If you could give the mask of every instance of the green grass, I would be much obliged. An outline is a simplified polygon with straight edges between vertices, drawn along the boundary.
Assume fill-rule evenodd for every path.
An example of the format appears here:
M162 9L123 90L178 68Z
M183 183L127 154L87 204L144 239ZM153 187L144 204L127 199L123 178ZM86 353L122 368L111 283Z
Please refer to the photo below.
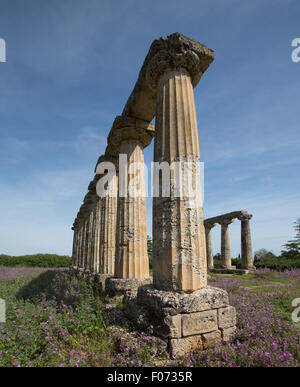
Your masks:
M39 267L50 268L69 267L72 262L72 258L68 256L62 256L54 254L41 254L18 256L10 256L1 254L0 257L0 266L13 267Z
M63 269L59 270L8 268L0 273L0 297L6 300L7 308L7 322L0 327L0 366L30 366L34 367L47 366L103 366L188 365L192 358L188 358L171 361L165 353L158 355L151 353L152 345L144 339L143 335L133 323L131 329L137 331L138 340L134 344L131 338L127 339L124 347L120 349L119 342L110 329L118 328L117 321L108 323L105 318L106 306L104 294L98 292L90 282L78 277L71 271ZM264 322L264 314L256 315L256 309L264 310L264 302L270 302L275 311L273 324L278 345L284 340L284 335L288 334L288 340L299 337L299 324L291 323L291 314L294 309L291 305L291 300L300 296L299 278L286 276L282 273L268 272L259 272L254 274L244 275L225 275L213 273L209 275L209 285L225 288L229 294L231 304L237 307L238 316L243 315L252 319L238 319L240 339L242 343L249 339L242 334L250 334L244 324L250 321L252 330L264 326L268 329L269 323ZM219 365L218 358L222 359L223 365L230 365L233 359L229 360L233 347L227 346L216 354L210 352L210 360L203 360L204 366ZM235 343L237 365L247 365L248 358ZM248 342L252 352L269 344L269 335L259 348L254 340ZM252 303L248 310L239 306L249 299ZM118 303L117 308L122 311L124 307L124 303ZM261 365L279 365L265 361ZM285 321L289 329L281 328ZM300 355L293 351L295 360ZM15 273L14 279L7 271ZM294 348L292 343L289 347Z

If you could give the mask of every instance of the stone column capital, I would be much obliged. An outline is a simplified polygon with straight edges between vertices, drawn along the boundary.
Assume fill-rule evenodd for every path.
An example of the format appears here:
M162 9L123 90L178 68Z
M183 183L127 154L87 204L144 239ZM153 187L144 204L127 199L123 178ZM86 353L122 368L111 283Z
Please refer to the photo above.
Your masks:
M206 223L204 222L205 229L210 230L216 226L216 223Z
M98 198L96 194L90 191L85 195L84 200L84 204L87 208L89 210L97 200L97 198Z
M241 221L249 220L254 216L251 214L245 213L241 213L237 218Z
M117 116L114 121L112 128L108 136L109 153L114 156L118 156L120 152L120 146L123 141L130 140L135 140L139 141L144 148L148 146L151 142L154 136L155 132L155 126L146 121L141 120L137 119L127 116Z
M95 177L89 184L88 189L91 194L95 194L96 192L96 188L97 180Z
M234 222L234 219L222 219L224 220L220 220L219 223L221 226L226 226L226 227L230 224Z
M191 77L193 87L195 87L201 78L201 77L214 59L214 51L201 44L178 33L175 33L163 38L156 39L153 43L147 56L145 61L146 67L146 81L151 89L156 90L160 77L165 73L169 71L173 71L185 69Z

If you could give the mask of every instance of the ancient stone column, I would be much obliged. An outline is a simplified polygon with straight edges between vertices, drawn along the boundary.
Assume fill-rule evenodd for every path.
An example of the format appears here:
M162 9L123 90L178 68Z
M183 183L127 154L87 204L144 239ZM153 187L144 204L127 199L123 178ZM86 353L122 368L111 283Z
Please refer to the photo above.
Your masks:
M86 195L84 199L84 205L83 203L84 209L86 226L85 247L85 255L84 266L85 270L90 271L91 261L93 253L93 245L92 241L93 237L93 224L94 220L93 216L94 214L93 210L96 199L96 195L93 193L89 191Z
M72 267L75 267L76 261L76 244L77 234L77 230L73 224L72 231L73 229L73 240L72 257Z
M81 236L81 247L80 262L80 266L83 270L85 267L85 253L86 235L86 228L87 226L85 216L83 213L82 225Z
M158 40L153 44L145 61L147 68L146 77L150 88L157 90L157 97L154 154L154 161L159 163L164 162L170 164L176 162L181 172L184 166L188 162L192 171L193 185L200 184L200 172L199 165L200 157L197 122L195 108L193 89L213 59L213 52L197 42L188 41L178 34L173 34L165 40ZM170 191L169 197L158 196L153 198L153 275L154 285L157 289L191 292L207 286L207 268L203 209L201 197L201 189L196 189L195 196L192 201L185 193L178 193L176 188L175 173L171 172L171 178L169 183ZM160 179L160 192L163 185Z
M95 212L94 233L94 244L93 261L93 265L92 269L91 269L93 273L99 273L100 267L99 257L100 249L100 224L101 204L101 200L102 199L98 198L95 207Z
M100 273L105 274L114 275L115 269L116 240L116 230L117 208L117 199L118 175L116 169L116 173L110 184L110 188L106 191L106 195L101 198L100 233L100 250L99 254L100 266ZM114 163L115 167L117 167L118 160L111 158L106 160Z
M154 135L154 127L147 122L127 117L118 116L115 120L112 129L108 138L108 142L111 146L111 151L116 154L120 154L119 167L119 186L117 224L117 235L115 277L120 278L132 278L141 279L149 277L149 262L147 250L147 228L146 205L146 197L144 177L144 155L143 148L149 145Z
M88 255L89 237L89 228L90 224L89 219L89 212L87 211L85 215L85 227L84 244L84 261L83 265L85 271L86 270L88 269Z
M74 230L73 240L73 244L72 263L72 267L76 268L77 266L78 268L79 247L80 230L80 226L78 218L76 218L73 225L72 229Z
M80 218L80 224L79 239L78 256L78 266L79 268L83 268L83 249L84 237L83 239L84 231L84 221L81 213Z
M211 230L216 224L214 223L212 224L205 224L206 245L207 261L208 270L209 269L214 269L214 263L213 252L212 241Z
M231 261L230 240L229 228L228 226L234 221L230 219L226 220L225 219L220 223L221 225L221 267L225 269L230 269L232 268Z
M91 206L89 218L89 225L88 244L88 253L87 268L90 272L93 265L93 261L94 245L94 210L93 206Z
M81 225L80 220L81 219L77 218L77 240L76 257L75 265L78 269L79 265L80 253L81 233Z
M253 259L252 254L252 244L251 237L250 224L250 220L252 217L252 215L244 213L237 218L241 221L241 268L244 269L248 270L250 269L254 269Z
M89 211L88 207L86 203L84 203L81 207L80 212L81 210L82 218L82 224L83 222L82 231L82 236L81 257L81 267L82 269L86 270L87 266L88 248L88 243L89 223Z

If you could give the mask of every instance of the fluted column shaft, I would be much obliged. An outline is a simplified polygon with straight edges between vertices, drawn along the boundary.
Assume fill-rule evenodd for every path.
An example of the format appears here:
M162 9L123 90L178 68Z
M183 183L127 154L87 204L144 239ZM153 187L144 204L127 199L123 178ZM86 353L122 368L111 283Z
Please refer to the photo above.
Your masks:
M170 188L170 197L154 197L153 202L153 274L155 287L159 289L192 292L207 285L207 269L203 210L201 198L201 190L196 190L196 197L192 205L187 197L181 193L178 198L174 188L174 177L171 173ZM192 163L192 171L193 183L200 182L199 170L196 166L200 158L198 135L193 89L190 76L184 69L173 71L167 71L159 80L157 95L156 130L154 152L154 162L166 161L170 164L175 161L179 162L181 171L185 162Z
M75 253L74 266L78 267L79 265L79 257L80 239L80 223L77 223L75 228L76 232L75 250Z
M85 251L86 233L86 221L84 217L82 220L81 237L81 246L80 263L80 267L83 268L84 268L85 256Z
M78 267L79 267L80 248L80 244L81 230L81 226L80 222L78 222L77 229L77 240L76 257L75 266Z
M94 241L93 262L93 266L91 270L95 273L99 273L99 267L100 263L99 263L100 243L100 228L101 198L98 198L95 207L95 212L94 233Z
M231 262L230 240L229 225L233 221L229 221L225 222L225 221L221 223L221 264L222 268L229 269L232 267Z
M80 222L78 222L77 229L77 234L76 249L76 253L75 266L78 267L79 267L80 248L80 244L81 240L80 241L81 235L81 226Z
M211 231L215 224L211 225L205 225L206 246L207 258L207 263L208 269L212 269L214 268L213 249L212 242L212 238Z
M120 154L127 154L127 176L125 176L125 186L130 187L131 179L135 179L136 184L132 188L136 187L139 191L131 194L127 188L126 197L118 197L117 235L117 246L116 257L115 276L119 278L138 278L140 279L149 277L149 263L147 249L147 229L146 204L144 178L144 160L143 147L140 141L133 139L121 141ZM139 163L140 167L135 175L129 170L134 163Z
M88 222L89 222L88 241L87 260L87 264L86 269L90 270L91 272L91 268L93 264L93 260L94 242L94 211L93 204L90 208L90 212Z
M76 263L76 244L77 234L77 230L74 226L72 229L73 229L73 240L72 257L72 266L74 267Z
M251 238L250 223L251 215L247 216L249 217L243 217L239 218L241 221L241 268L244 269L250 269L254 268L253 260L252 255L252 243Z
M117 196L111 195L111 193L108 189L106 196L101 198L101 209L100 232L100 274L109 274L114 275L115 271L116 238L116 231L117 209ZM112 185L112 190L116 190L118 185L118 175L116 174L113 180Z
M88 252L89 228L89 215L87 212L85 215L85 226L84 243L84 251L83 264L83 268L86 269L87 269L88 256Z

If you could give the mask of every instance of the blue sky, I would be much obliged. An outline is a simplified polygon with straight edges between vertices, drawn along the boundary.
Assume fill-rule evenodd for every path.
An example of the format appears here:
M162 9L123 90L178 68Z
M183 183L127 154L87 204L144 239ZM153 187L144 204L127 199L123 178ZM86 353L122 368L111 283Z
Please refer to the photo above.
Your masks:
M235 210L244 209L253 214L251 225L254 251L263 247L279 253L283 243L293 236L292 224L300 214L300 185L299 181L300 159L299 103L300 95L300 62L295 63L291 60L292 40L300 36L299 18L300 4L298 0L151 0L79 0L0 0L0 37L6 40L7 62L0 65L0 253L16 255L41 252L71 254L72 238L71 226L87 189L98 156L104 152L107 136L115 116L120 114L137 78L138 73L152 41L157 38L177 31L202 43L215 50L215 60L196 88L195 95L199 132L201 159L205 164L205 216L209 217ZM238 255L240 250L240 224L236 220L231 226L232 256ZM217 227L213 232L214 252L220 251L220 231ZM153 147L149 146L144 152L148 164L152 159ZM151 200L148 200L149 227L151 227Z

